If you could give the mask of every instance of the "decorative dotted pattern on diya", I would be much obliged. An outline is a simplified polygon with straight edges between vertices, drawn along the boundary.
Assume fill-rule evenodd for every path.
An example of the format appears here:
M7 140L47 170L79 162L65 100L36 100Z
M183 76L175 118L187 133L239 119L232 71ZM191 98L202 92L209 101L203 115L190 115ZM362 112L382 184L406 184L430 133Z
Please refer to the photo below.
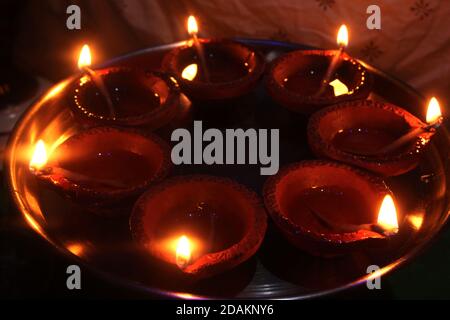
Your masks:
M282 229L294 236L305 235L313 239L326 242L337 242L344 243L353 242L365 235L367 238L380 237L376 233L362 230L361 231L338 234L320 234L304 228L294 223L287 217L283 213L276 196L278 186L285 177L294 171L302 168L328 166L327 167L343 169L351 173L368 182L371 186L375 193L382 197L387 194L393 194L381 178L370 173L342 163L323 160L308 160L289 165L280 170L278 174L269 178L266 182L263 190L265 205L272 218L280 225ZM358 234L358 238L354 236Z
M164 104L161 104L156 108L141 115L123 118L119 118L95 114L89 110L89 106L83 105L80 101L79 94L83 87L91 83L87 75L82 76L75 85L73 99L76 107L80 113L90 118L94 119L120 123L123 122L134 122L145 121L145 119L149 119L168 111L174 107L177 103L179 98L179 87L176 81L171 77L161 72L155 71L146 71L145 73L145 77L152 76L162 79L169 89L169 94ZM144 72L130 68L120 67L111 68L94 71L103 77L117 72ZM158 97L158 92L154 95Z
M242 194L253 209L253 211L246 235L239 242L224 250L204 255L183 270L184 272L197 275L208 272L209 268L220 269L222 265L232 266L233 262L239 263L243 259L249 258L255 252L262 242L267 226L267 216L262 202L257 194L240 184L228 178L205 175L200 174L175 177L164 181L159 184L152 187L144 194L137 201L130 217L129 224L131 230L132 238L137 242L148 248L150 241L144 229L143 219L146 212L146 202L150 199L165 191L169 190L172 186L191 182L223 184Z
M183 79L177 79L175 82L189 84L189 86L197 86L201 87L205 86L212 87L237 87L252 80L258 80L265 70L265 61L260 53L241 43L226 39L211 38L213 39L198 39L202 44L209 45L215 45L220 44L240 47L241 48L247 51L251 54L256 55L257 59L257 67L252 70L245 76L237 79L221 83L206 84L206 83L199 81L186 81ZM189 45L185 45L174 49L165 55L161 64L163 70L174 73L177 71L175 66L177 59L181 52L193 48Z
M308 132L308 140L311 145L328 154L335 154L342 158L349 158L358 163L364 163L397 162L410 157L413 155L416 156L425 150L425 147L421 146L419 141L403 152L396 154L373 157L348 153L334 147L333 144L326 141L321 137L318 130L321 119L329 113L348 108L369 107L382 109L391 112L400 117L410 126L413 128L423 126L423 122L405 110L390 103L383 103L371 100L358 100L339 104L323 109L312 115L309 120L307 132Z
M90 195L90 197L105 198L121 198L137 194L146 188L151 184L162 179L167 176L171 168L170 149L168 145L162 139L155 135L148 133L144 134L135 129L126 129L115 127L94 127L73 136L66 140L60 147L69 148L73 143L82 142L87 137L94 134L107 134L111 133L118 134L126 134L139 136L148 140L159 148L161 153L161 165L155 172L151 179L140 184L127 189L113 190L109 190L106 194L90 188L70 182L66 179L58 179L55 182L61 185L64 183L65 187L71 189L72 187L75 191L75 196L85 194Z
M344 60L357 67L356 69L359 74L359 81L357 85L350 90L349 94L336 97L329 97L321 96L319 97L302 95L286 89L275 78L275 72L281 65L289 63L289 60L294 59L297 55L312 56L320 56L331 57L336 54L336 50L303 50L301 51L296 51L282 55L274 61L269 73L269 78L267 84L269 90L273 90L274 94L286 97L290 100L300 104L317 104L324 105L337 103L345 101L365 98L370 92L373 80L371 75L364 66L363 66L356 60L344 53ZM295 111L298 108L289 107Z

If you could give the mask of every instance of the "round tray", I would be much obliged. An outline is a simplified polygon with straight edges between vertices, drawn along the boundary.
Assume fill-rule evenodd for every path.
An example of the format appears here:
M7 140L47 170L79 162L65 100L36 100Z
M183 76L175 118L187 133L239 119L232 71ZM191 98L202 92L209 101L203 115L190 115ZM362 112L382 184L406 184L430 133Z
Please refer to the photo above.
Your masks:
M445 128L440 129L420 166L413 171L401 176L385 179L396 196L399 206L407 220L402 222L408 229L408 236L400 242L381 252L364 251L333 259L326 259L314 257L295 249L284 240L271 222L262 246L254 257L242 265L224 274L194 283L181 283L160 272L155 272L147 258L136 250L136 244L132 241L127 218L115 219L105 219L76 209L70 202L51 190L40 189L29 179L28 169L29 151L37 136L46 135L55 137L63 134L74 133L79 129L71 117L68 107L60 102L57 97L72 79L67 79L54 87L29 108L18 123L10 139L7 168L10 191L18 208L30 226L60 252L111 281L158 296L185 298L248 298L253 299L276 298L308 298L329 294L364 283L368 279L367 266L376 265L382 267L380 275L392 270L415 257L441 229L447 220L448 202L447 192L449 137ZM280 128L280 167L296 161L314 158L307 144L306 133L307 117L294 114L275 104L267 94L262 81L247 97L232 102L238 103L240 112L232 112L229 117L203 124L224 128ZM420 95L408 86L372 67L364 64L374 76L374 86L369 98L394 103L423 119L425 101ZM230 177L261 194L263 184L268 177L259 175L259 166L236 165L232 166L183 166L175 166L173 175L204 173ZM169 45L147 49L112 60L102 66L122 65L150 69L158 69L164 54L169 50L184 43L177 43ZM296 49L310 49L306 46L261 40L237 39L258 49L269 61L281 54ZM195 105L188 107L191 119L202 120L203 114L195 111Z

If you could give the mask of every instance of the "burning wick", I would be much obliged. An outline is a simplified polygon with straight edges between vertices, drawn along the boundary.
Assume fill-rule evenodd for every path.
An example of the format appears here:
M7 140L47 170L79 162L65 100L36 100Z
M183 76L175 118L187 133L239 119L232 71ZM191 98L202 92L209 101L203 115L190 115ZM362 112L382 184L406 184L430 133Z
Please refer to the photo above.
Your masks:
M345 24L342 24L338 32L337 38L337 42L339 46L339 50L334 56L321 83L320 89L316 94L316 96L321 96L324 92L329 84L332 77L339 66L341 62L341 56L343 55L345 47L348 45L348 30Z
M183 270L184 269L190 264L191 260L191 244L187 236L184 235L179 238L177 245L176 252L176 263L179 268Z
M430 101L428 105L427 113L426 117L426 121L428 125L414 129L410 131L393 142L379 150L376 154L386 154L395 150L409 142L416 139L420 134L427 132L433 132L442 125L443 119L438 101L434 96Z
M29 165L30 169L34 172L36 172L42 169L46 165L48 157L47 154L44 141L43 140L39 140L36 145L32 158Z
M191 16L188 17L187 26L188 32L192 37L193 42L200 60L205 82L209 82L210 79L205 56L203 48L197 36L198 30L198 25L195 17L191 15Z
M373 224L363 224L359 225L351 224L339 223L339 224L332 221L323 215L311 209L309 209L311 213L315 215L323 224L332 229L337 231L346 233L351 232L356 232L362 230L372 231L381 235L387 236L391 236L397 234L399 228L396 208L393 199L390 195L386 195L383 200L379 210L378 218L377 219L377 223Z
M124 188L127 186L119 182L106 179L101 179L89 177L85 175L78 173L59 167L55 166L51 167L47 165L49 157L46 148L45 144L43 140L39 140L37 143L31 159L29 165L30 171L37 176L60 176L74 182L92 182L104 185L105 186L117 188Z
M96 87L100 90L100 92L107 103L110 115L113 119L115 116L115 112L114 105L111 98L106 86L102 78L98 76L96 72L90 68L91 62L91 54L89 46L85 44L82 49L79 56L78 62L78 66L79 70L87 74L93 82Z

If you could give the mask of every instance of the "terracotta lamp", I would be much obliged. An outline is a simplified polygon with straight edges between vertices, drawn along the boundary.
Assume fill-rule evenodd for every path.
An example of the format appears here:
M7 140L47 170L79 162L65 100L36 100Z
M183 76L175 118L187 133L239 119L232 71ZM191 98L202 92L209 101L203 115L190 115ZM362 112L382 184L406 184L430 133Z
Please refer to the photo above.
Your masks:
M44 141L40 140L37 144L29 165L32 173L41 181L45 182L76 202L101 215L113 215L130 213L123 208L131 206L138 196L153 183L165 177L170 166L169 150L167 145L154 136L145 136L132 131L107 127L97 127L77 134L69 138L57 146L47 147Z
M385 176L395 176L408 172L417 166L434 133L434 129L424 129L429 126L405 110L395 105L365 100L345 103L324 109L315 114L310 118L308 126L308 138L309 144L314 153L320 157L325 157L355 165ZM415 132L410 139L401 144L395 142L406 135L411 136L410 132Z
M75 116L83 122L90 124L95 124L129 126L144 126L150 129L156 129L168 123L177 114L179 102L179 89L175 82L168 76L162 73L122 67L115 67L97 70L90 69L91 59L89 47L84 46L80 55L78 65L83 74L73 84L68 97L68 102L72 109Z
M270 178L265 185L264 196L266 206L276 225L291 243L301 249L313 255L328 257L345 254L357 249L364 248L375 241L386 241L398 232L397 216L390 191L381 179L358 169L339 163L324 161L305 161L288 166L281 170L277 175Z
M266 228L266 214L262 204L256 195L243 186L229 179L200 175L173 178L153 187L142 196L135 205L130 221L130 226L134 239L147 250L152 257L171 265L177 270L193 278L204 278L223 272L243 262L253 256L261 244Z
M348 43L348 31L344 24L339 30L337 40L340 50L303 50L291 52L280 57L273 62L269 74L267 85L268 92L277 103L295 112L306 114L310 114L326 106L341 102L366 98L370 94L372 83L372 77L364 66L344 52L344 48Z
M190 15L187 25L188 31L192 38L186 44L167 53L162 62L162 69L174 75L179 83L182 90L189 98L196 100L220 100L238 97L247 93L255 86L262 75L265 67L263 56L253 49L241 43L226 39L201 39L197 38L198 26L196 18Z

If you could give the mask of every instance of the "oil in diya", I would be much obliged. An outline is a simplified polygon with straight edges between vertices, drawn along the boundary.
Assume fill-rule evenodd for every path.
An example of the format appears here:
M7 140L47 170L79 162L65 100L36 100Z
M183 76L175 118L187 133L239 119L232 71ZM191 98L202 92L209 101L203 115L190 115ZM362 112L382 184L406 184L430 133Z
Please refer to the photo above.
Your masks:
M175 75L183 91L189 98L199 100L217 100L233 98L246 94L254 87L261 76L264 70L265 63L263 57L256 51L238 42L223 39L201 39L197 37L198 27L196 20L191 16L188 20L188 32L193 38L184 45L169 52L164 58L162 64L162 69Z
M228 179L209 176L196 175L173 178L165 181L151 188L143 195L139 199L135 205L130 220L130 225L133 237L152 257L170 267L175 267L176 271L189 278L198 279L213 276L226 271L249 259L258 249L263 239L266 228L266 217L262 204L255 194L244 187Z
M326 157L356 165L385 176L396 176L407 172L415 168L429 145L431 139L435 133L437 127L443 122L438 101L433 97L428 106L427 123L423 122L405 110L392 104L376 102L369 100L342 104L323 109L311 117L308 124L308 142L314 153L319 156Z
M328 105L340 102L367 98L371 90L372 78L364 66L344 52L344 48L348 45L348 31L344 24L339 30L337 40L340 50L301 50L288 53L276 59L273 63L267 83L267 89L274 100L286 108L299 113L310 114Z
M270 178L265 185L264 192L266 207L282 234L295 246L313 255L331 257L348 253L371 246L374 242L383 244L398 232L397 214L390 191L381 179L366 172L343 164L319 160L314 161L304 161L284 168L275 176Z
M170 121L176 114L179 103L179 94L177 86L167 75L157 72L146 71L123 67L114 67L97 70L90 69L91 59L91 50L85 50L86 46L81 51L78 64L80 69L85 72L73 85L73 94L70 94L68 99L74 114L80 120L89 124L106 124L132 126L139 126L144 125L150 129L157 129Z
M125 214L136 198L151 184L164 177L167 173L169 166L169 153L168 146L157 138L149 135L144 136L131 131L107 127L98 127L73 135L58 146L52 146L50 153L42 140L38 141L29 165L31 171L39 180L44 182L66 196L90 210L101 215L114 215Z

